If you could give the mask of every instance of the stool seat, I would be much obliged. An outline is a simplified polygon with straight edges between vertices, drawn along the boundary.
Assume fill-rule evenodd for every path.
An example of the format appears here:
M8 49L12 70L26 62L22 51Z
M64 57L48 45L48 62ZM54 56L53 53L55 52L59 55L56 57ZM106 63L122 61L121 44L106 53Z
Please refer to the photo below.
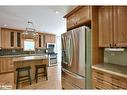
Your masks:
M17 74L16 88L17 90L19 86L19 83L22 81L28 80L28 81L30 84L31 86L31 82L30 71L31 67L29 66L25 66L27 67L22 67L16 68ZM27 75L21 76L20 77L20 73L23 71L27 71Z
M46 80L48 80L47 71L47 65L45 64L41 64L43 65L35 65L35 79L37 84L38 80L38 77L40 77L40 75L44 74L45 77L46 75ZM41 70L43 67L44 71L45 72L38 72L40 68Z
M31 69L31 67L29 66L24 67L16 68L16 71L25 71Z

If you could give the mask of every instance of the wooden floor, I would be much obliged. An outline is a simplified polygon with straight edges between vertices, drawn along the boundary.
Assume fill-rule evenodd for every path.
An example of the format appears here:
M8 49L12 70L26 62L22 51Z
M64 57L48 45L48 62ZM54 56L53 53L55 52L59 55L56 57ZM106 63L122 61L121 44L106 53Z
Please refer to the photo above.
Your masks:
M20 84L20 88L18 89L61 89L61 74L60 70L61 72L61 67L59 66L51 66L53 67L48 67L48 80L45 80L45 78L39 78L38 83L35 83L35 81L32 82L32 85L28 85L30 84L26 82ZM15 89L14 80L14 75L13 73L10 73L6 74L1 74L0 77L0 89Z

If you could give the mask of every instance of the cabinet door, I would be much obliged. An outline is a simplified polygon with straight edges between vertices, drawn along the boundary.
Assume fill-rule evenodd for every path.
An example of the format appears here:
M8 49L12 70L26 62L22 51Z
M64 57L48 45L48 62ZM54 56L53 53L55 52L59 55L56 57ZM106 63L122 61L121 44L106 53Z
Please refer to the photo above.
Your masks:
M82 24L90 20L90 16L89 13L90 15L89 11L90 13L89 8L87 5L87 7L83 7L76 12L76 24Z
M23 48L23 42L21 34L23 32L20 32L16 31L15 34L15 47L18 48Z
M10 34L8 33L11 33L7 31L9 30L4 29L1 30L2 32L1 36L2 34L2 40L1 38L2 42L2 48L9 48L10 46Z
M55 36L53 35L50 36L50 41L51 43L55 43Z
M0 48L2 47L1 38L2 40L1 35L1 29L0 32Z
M43 35L41 33L38 38L38 48L42 48L43 46Z
M76 16L74 12L73 14L68 17L67 18L67 29L69 29L73 28L76 24Z
M118 7L114 7L114 16L113 14L114 18L114 45L117 47L127 47L127 7L123 6L116 6Z
M15 32L12 30L6 29L2 29L2 35L1 33L2 37L1 41L2 39L2 48L14 48L15 46Z
M46 34L48 35L45 35L45 43L50 43L50 35Z
M112 38L113 34L113 26L112 28L113 22L112 24L113 20L112 16L113 12L112 7L99 7L99 15L98 13L99 17L99 47L111 47L111 46L113 43L113 36Z

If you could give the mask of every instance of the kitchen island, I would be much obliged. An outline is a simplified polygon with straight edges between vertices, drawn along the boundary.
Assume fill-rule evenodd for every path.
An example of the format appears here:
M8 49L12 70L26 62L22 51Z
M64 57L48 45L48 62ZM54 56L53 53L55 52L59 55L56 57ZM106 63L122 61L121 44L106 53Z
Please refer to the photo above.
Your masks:
M21 57L13 58L14 70L14 83L16 83L16 79L17 75L16 68L25 67L26 66L30 66L31 68L31 72L30 70L31 75L31 79L34 80L35 72L35 65L39 65L44 64L48 65L48 57L44 56L24 56L26 57ZM28 72L23 72L22 75L24 75Z

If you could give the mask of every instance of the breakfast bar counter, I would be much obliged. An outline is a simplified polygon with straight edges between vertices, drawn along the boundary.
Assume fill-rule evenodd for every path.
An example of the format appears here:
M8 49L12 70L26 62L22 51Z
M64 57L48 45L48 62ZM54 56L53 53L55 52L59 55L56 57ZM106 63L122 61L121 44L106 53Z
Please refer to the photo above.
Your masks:
M34 80L35 72L35 65L39 65L43 64L48 65L48 57L44 56L24 56L26 57L21 57L13 58L14 70L14 83L16 83L16 79L17 75L16 68L19 68L29 66L31 67L30 73L31 75L31 79ZM23 72L22 75L24 75L28 72Z

